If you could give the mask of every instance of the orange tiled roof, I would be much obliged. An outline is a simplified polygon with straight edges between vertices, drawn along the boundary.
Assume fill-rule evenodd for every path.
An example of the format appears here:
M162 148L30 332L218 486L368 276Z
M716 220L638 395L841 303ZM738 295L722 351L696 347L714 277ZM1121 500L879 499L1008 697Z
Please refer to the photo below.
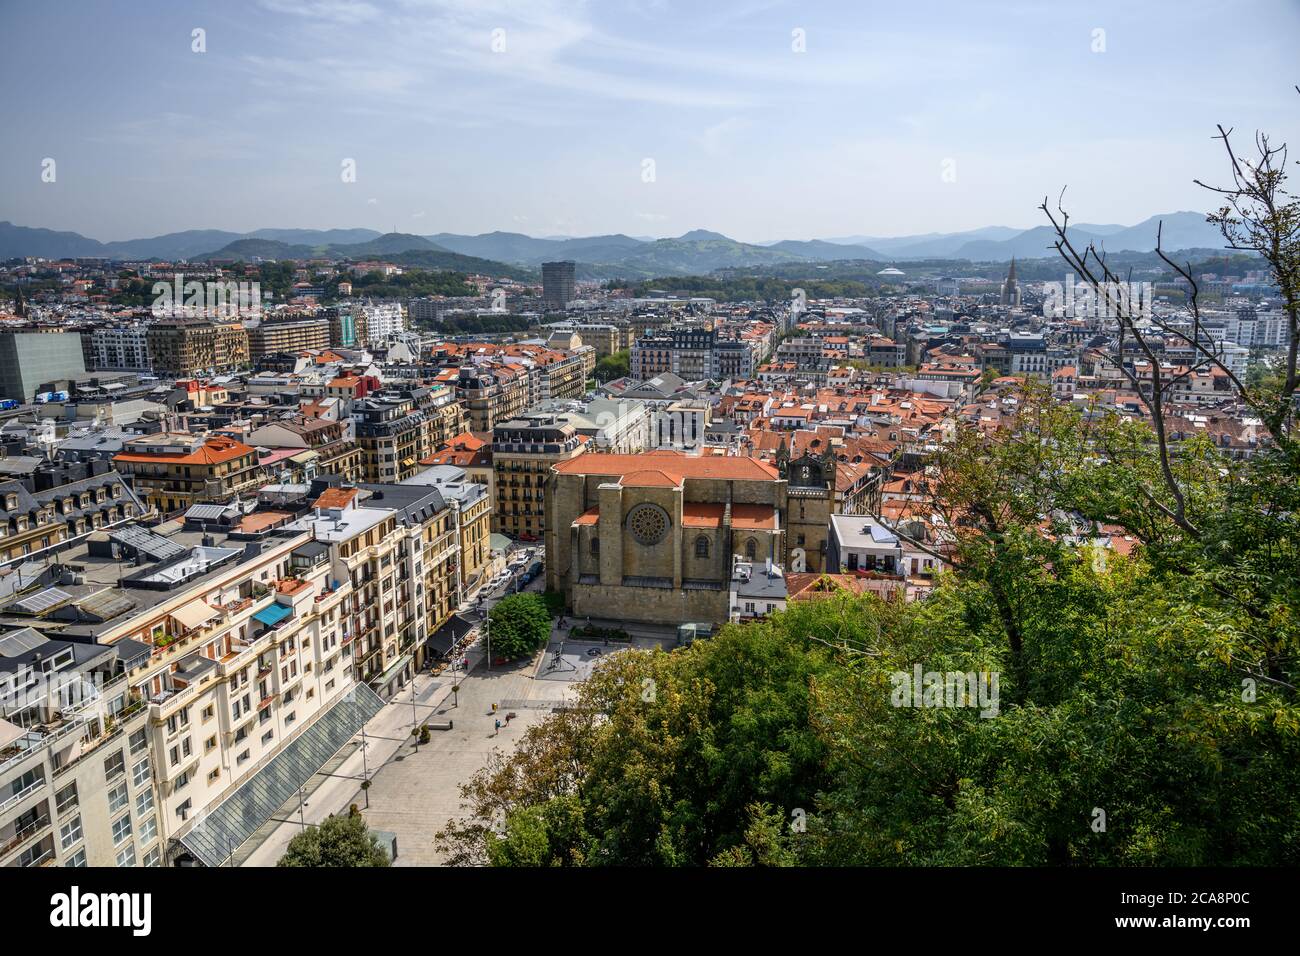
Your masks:
M684 502L682 514L682 528L720 528L725 511L725 505L718 503L692 502Z
M185 465L216 465L255 453L253 448L233 438L219 435L209 438L193 452L185 455L135 453L124 451L114 456L113 460L119 462L153 464L161 463Z
M710 456L696 457L679 452L661 450L640 455L587 453L552 466L556 473L618 477L635 475L639 472L658 471L674 479L675 485L684 479L703 479L773 481L779 480L779 474L775 468L755 458Z
M732 527L741 530L775 530L777 526L777 517L775 508L771 505L751 504L732 504Z
M357 488L328 488L314 501L314 506L321 509L334 508L345 508L357 496Z

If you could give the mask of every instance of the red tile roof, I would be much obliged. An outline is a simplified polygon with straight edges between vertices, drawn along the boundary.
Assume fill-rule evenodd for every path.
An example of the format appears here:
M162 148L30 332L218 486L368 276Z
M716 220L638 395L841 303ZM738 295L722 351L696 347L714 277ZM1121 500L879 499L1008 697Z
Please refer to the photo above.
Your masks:
M754 481L779 481L779 474L775 468L755 458L714 456L690 456L680 452L661 450L638 455L587 453L553 466L553 470L558 474L594 475L616 477L633 476L640 472L657 471L673 479L675 485L686 479L708 479Z

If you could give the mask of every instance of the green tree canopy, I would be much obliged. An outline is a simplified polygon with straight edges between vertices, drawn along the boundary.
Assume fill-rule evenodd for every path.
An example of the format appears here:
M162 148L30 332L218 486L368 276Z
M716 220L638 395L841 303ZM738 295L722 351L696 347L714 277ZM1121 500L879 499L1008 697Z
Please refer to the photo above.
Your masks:
M281 867L388 867L390 860L376 838L368 829L361 814L354 813L346 816L331 816L319 826L311 826L293 838L277 865Z
M552 625L552 618L545 600L541 594L526 592L507 596L497 603L490 612L490 634L492 655L511 659L527 656L544 647L549 639Z

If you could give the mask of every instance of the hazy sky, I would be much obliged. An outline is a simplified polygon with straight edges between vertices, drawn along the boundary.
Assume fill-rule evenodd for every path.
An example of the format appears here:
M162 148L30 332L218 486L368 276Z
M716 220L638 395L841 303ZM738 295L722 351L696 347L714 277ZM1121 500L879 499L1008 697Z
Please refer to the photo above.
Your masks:
M1259 127L1300 146L1300 4L1297 0L1061 2L954 0L807 0L798 4L755 0L293 0L17 2L0 2L1 70L7 105L0 135L0 219L117 240L192 228L365 227L414 233L516 231L533 235L621 233L664 236L705 227L745 240L905 234L1042 223L1036 204L1068 184L1067 203L1077 222L1134 224L1152 214L1211 206L1192 178L1219 179L1225 164L1212 135L1217 121L1250 135ZM56 182L40 179L45 158L55 159ZM193 52L195 28L205 30L206 53ZM346 159L355 160L356 182L341 181Z

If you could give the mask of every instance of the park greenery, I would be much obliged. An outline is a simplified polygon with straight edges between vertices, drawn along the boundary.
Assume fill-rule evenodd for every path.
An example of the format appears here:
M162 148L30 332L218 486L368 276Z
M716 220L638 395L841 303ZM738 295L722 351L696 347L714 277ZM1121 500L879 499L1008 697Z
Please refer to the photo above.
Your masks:
M606 382L625 377L630 374L630 350L622 350L597 359L595 370L595 375L598 381Z
M281 867L387 867L392 863L375 836L368 829L361 814L354 807L347 816L330 816L320 826L311 825L293 838L277 865Z
M531 655L545 646L550 637L553 619L544 596L533 592L524 592L507 596L493 606L490 615L491 650L493 655L509 660Z
M417 269L408 269L399 274L385 275L381 270L374 270L352 277L342 274L331 279L325 284L326 297L332 299L338 296L337 288L340 281L351 282L353 298L396 299L430 296L457 297L471 297L477 295L477 288L467 284L463 273Z

